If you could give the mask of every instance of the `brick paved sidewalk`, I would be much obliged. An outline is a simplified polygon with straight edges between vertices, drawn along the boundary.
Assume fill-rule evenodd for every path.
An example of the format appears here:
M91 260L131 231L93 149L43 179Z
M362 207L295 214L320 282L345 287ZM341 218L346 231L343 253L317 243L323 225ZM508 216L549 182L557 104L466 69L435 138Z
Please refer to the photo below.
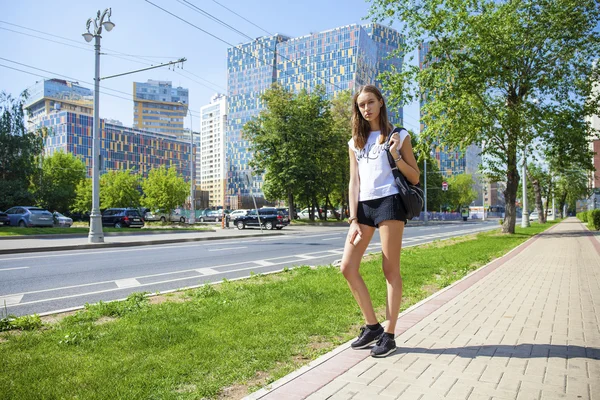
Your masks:
M370 358L368 350L354 351L346 344L308 366L273 384L274 390L262 390L248 397L252 399L444 399L600 399L600 242L576 219L570 218L521 246L506 256L486 266L454 285L404 312L399 319L396 332L397 352L384 359Z

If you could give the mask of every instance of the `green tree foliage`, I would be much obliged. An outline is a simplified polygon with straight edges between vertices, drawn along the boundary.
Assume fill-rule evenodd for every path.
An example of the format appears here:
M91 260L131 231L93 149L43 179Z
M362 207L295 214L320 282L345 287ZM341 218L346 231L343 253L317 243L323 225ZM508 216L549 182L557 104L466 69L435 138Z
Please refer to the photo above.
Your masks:
M119 207L139 207L140 203L141 193L139 189L139 178L137 174L133 174L130 169L122 171L110 171L100 177L100 209Z
M600 34L594 30L600 20L600 10L595 0L478 0L468 2L449 0L373 0L371 15L377 20L397 19L403 22L406 45L399 52L408 53L426 41L430 42L424 70L405 62L401 71L392 71L383 77L386 88L392 92L391 103L407 104L425 94L428 100L423 109L424 137L450 146L463 148L472 143L487 142L484 153L487 158L486 168L495 179L505 181L506 216L503 227L504 233L514 233L516 216L515 203L520 176L517 165L518 151L527 147L536 136L541 146L576 157L586 157L581 152L581 145L594 131L584 118L598 111L599 97L592 92L594 79L598 76L598 66L593 63L600 57Z
M86 178L79 182L76 188L76 194L72 209L74 211L83 213L87 212L91 212L92 206L92 178Z
M177 174L176 168L172 165L168 170L164 165L159 168L150 170L147 177L143 180L141 184L144 194L141 200L142 205L153 210L161 210L165 212L169 212L185 202L188 195L189 186L182 177Z
M336 190L333 169L338 167L332 163L334 148L340 145L331 128L332 122L330 104L325 98L323 89L319 88L311 93L304 91L294 95L277 84L260 96L266 108L258 115L245 124L243 130L243 137L250 141L253 158L250 164L256 175L264 174L263 191L267 199L274 200L286 198L291 209L298 203L315 206L323 199L327 204L330 195Z
M475 182L471 174L465 174L459 174L451 176L447 181L448 183L448 190L446 194L447 203L452 211L460 211L461 207L470 205L477 197L477 193L473 188Z
M411 135L411 142L414 148L419 150L416 153L417 161L420 171L420 181L421 188L425 189L425 172L424 163L426 163L427 179L427 211L436 211L445 208L447 201L445 196L445 192L442 191L442 183L445 179L438 166L437 160L433 157L432 153L424 150L424 148L419 148L417 135L409 131Z
M78 184L86 178L86 167L83 161L72 154L59 151L52 155L43 158L41 174L33 179L34 192L39 205L53 211L56 210L63 212L69 211L74 203L76 196L76 191Z
M32 205L34 198L29 189L31 178L38 173L39 167L37 160L43 149L42 136L48 131L42 130L35 132L28 132L25 127L23 105L26 98L26 92L17 100L4 93L0 93L0 211L16 205Z
M331 102L332 130L332 150L330 166L330 176L333 185L332 194L332 201L336 204L341 205L343 210L348 210L349 203L348 194L349 177L348 146L348 142L352 136L351 120L352 114L352 92L348 90L337 92Z
M565 205L568 205L570 211L575 212L577 200L589 197L591 193L589 186L588 174L584 170L570 169L565 169L557 173L555 187L556 204L559 208L562 216L563 210Z

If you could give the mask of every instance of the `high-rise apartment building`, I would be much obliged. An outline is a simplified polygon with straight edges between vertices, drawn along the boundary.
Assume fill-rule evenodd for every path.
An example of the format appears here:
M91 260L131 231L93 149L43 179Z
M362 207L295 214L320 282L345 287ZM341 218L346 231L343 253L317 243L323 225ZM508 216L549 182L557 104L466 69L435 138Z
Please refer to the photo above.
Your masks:
M67 111L73 112L78 114L93 115L93 91L87 88L80 86L78 82L73 82L61 79L46 79L39 81L27 89L28 96L25 107L30 113L28 120L35 125L41 117L51 114L52 112Z
M225 131L227 120L227 97L223 94L216 94L211 99L210 104L201 107L200 111L201 115L200 143L200 186L203 191L207 191L209 196L208 202L209 207L223 206L224 197L225 159Z
M387 58L403 44L403 36L393 29L377 24L360 25L354 24L295 38L279 35L258 38L250 43L242 44L228 49L228 74L226 150L227 164L227 195L247 198L251 191L260 194L262 179L254 179L252 188L247 184L246 177L249 170L248 164L252 157L248 150L250 143L242 138L241 131L245 123L258 114L263 107L259 96L276 82L288 90L297 91L304 89L311 90L321 84L325 89L327 96L332 97L336 92L348 89L352 90L364 84L381 85L377 78L380 73L391 70L393 66L401 69L402 57ZM402 109L389 108L390 118L393 124L402 124Z
M161 81L149 80L146 83L140 82L133 82L134 106L134 127L148 131L172 135L180 137L184 135L184 120L187 114L189 101L189 90L181 87L173 88L171 81Z
M84 161L88 169L88 176L91 176L93 136L93 90L81 87L78 83L57 79L48 79L37 83L27 90L30 94L25 107L31 114L30 129L45 127L50 129L50 134L45 138L44 147L45 155L51 155L57 151L74 154ZM127 127L118 121L101 119L100 126L101 171L131 169L146 176L151 168L174 165L180 175L189 181L190 159L191 154L189 141L181 140L173 136Z

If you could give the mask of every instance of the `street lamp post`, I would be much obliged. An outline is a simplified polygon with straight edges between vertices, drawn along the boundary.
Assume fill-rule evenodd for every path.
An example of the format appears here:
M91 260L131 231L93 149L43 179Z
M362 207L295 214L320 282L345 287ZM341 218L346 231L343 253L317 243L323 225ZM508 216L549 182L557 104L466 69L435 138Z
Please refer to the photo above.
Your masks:
M522 213L521 228L525 228L530 226L528 210L527 209L527 194L526 173L527 169L526 162L526 149L524 146L523 151L523 171L522 169L523 179L522 185L523 191L523 203L522 207L523 209Z
M189 224L195 224L195 180L193 172L194 171L194 167L193 163L194 159L193 154L194 145L193 140L193 134L192 117L188 104L187 109L187 113L190 118L190 197L191 195L190 204L190 211ZM180 101L179 103L185 106L183 102Z
M424 165L424 221L425 225L428 221L427 208L427 160L425 156Z
M90 218L90 228L88 238L88 243L104 243L104 237L99 202L99 164L100 152L99 133L100 125L99 116L100 64L100 43L102 30L103 26L107 31L111 31L115 25L110 19L111 13L111 8L107 8L101 13L99 9L95 19L89 18L86 25L88 31L82 35L87 42L91 42L95 38L95 69L94 92L94 115L92 161L92 208ZM89 30L94 23L93 31ZM107 17L107 21L103 20Z

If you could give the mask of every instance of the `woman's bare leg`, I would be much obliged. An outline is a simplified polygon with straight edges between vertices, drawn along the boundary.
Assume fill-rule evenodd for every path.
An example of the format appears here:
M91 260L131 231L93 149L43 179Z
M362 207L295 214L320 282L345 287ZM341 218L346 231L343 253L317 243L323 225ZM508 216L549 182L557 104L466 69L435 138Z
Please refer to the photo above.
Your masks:
M400 258L402 243L402 238L404 227L404 221L387 220L379 224L379 228L382 247L383 266L383 270L387 283L387 293L386 316L388 322L385 328L386 333L394 333L399 313L402 295L402 280L400 272Z
M373 325L378 323L377 319L368 290L364 281L359 272L360 262L372 238L375 228L361 224L360 227L362 234L361 240L355 245L346 240L345 246L340 269L347 281L352 293L358 304L368 325Z

